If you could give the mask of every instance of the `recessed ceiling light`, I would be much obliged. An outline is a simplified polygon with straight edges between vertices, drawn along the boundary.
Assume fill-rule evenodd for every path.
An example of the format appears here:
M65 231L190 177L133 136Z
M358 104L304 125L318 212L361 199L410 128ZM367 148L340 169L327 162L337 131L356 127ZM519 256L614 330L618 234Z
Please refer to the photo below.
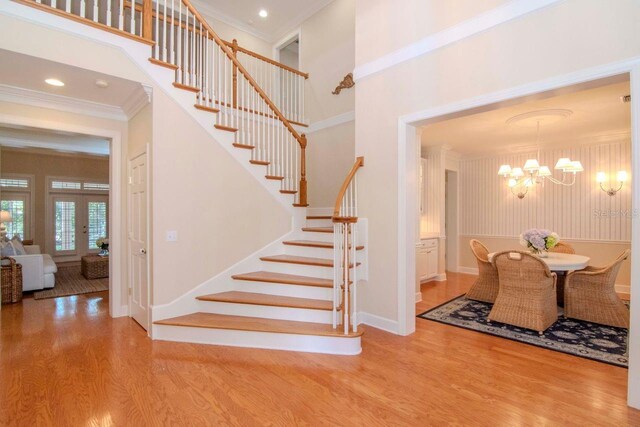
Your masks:
M53 86L61 87L65 85L63 82L57 79L53 78L50 78L45 80L46 83Z
M100 79L99 79L95 81L96 86L100 87L101 88L106 88L110 85L109 84L106 80Z
M268 14L267 10L263 9L262 8L259 12L259 16L262 18L266 18L268 15Z

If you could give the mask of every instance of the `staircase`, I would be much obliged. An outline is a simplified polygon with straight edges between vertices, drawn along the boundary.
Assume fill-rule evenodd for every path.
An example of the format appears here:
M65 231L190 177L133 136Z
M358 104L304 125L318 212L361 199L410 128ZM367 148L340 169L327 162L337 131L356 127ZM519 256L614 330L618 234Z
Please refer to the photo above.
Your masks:
M364 247L357 244L355 173L364 162L359 158L340 189L333 215L309 216L270 253L259 255L241 265L259 266L220 278L215 285L205 286L189 302L179 301L167 310L153 310L152 339L236 346L352 355L360 353L362 331L357 329L355 298L357 271L362 268ZM188 0L140 0L132 3L120 0L15 0L20 3L134 39L150 46L150 64L173 72L173 88L194 95L193 112L211 114L216 131L233 134L233 148L250 154L249 163L254 167L265 168L264 179L280 185L279 193L292 196L292 204L297 210L308 207L305 152L308 140L296 129L304 125L304 81L308 75L241 48L234 39L232 43L221 40Z
M333 255L334 251L332 217L308 216L306 227L301 228L294 239L282 241L280 253L260 257L261 269L232 275L234 290L197 296L199 311L154 322L153 338L177 341L212 343L248 347L270 348L338 354L359 354L362 330L350 330L346 335L342 329L333 327L334 293L333 269L334 265ZM356 258L356 269L362 264ZM359 246L357 250L362 251L365 247Z

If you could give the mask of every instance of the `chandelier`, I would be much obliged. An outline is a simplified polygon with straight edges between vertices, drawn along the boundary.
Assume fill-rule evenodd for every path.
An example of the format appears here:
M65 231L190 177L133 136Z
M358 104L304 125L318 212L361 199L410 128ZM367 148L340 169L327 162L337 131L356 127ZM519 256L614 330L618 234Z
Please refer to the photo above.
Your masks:
M513 194L522 200L527 193L529 188L536 184L544 184L545 180L549 181L556 185L570 186L574 185L576 181L576 174L585 170L580 161L572 160L569 158L560 158L553 169L562 171L562 179L556 179L548 166L541 166L536 158L532 159L527 159L523 167L512 167L507 164L501 165L497 174L502 177ZM539 143L540 122L538 120L537 125L536 147L538 145L538 157L539 155Z

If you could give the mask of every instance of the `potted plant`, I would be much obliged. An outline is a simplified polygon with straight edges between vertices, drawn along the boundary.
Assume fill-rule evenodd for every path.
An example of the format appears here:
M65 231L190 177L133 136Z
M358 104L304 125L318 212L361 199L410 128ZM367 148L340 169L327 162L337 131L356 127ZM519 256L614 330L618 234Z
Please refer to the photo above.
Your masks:
M529 229L520 235L520 244L528 249L533 253L541 257L547 257L549 250L557 245L560 239L557 233L544 229Z
M100 253L97 255L102 256L108 256L109 254L108 248L109 246L109 239L105 237L100 237L100 238L96 240L96 246L101 249Z

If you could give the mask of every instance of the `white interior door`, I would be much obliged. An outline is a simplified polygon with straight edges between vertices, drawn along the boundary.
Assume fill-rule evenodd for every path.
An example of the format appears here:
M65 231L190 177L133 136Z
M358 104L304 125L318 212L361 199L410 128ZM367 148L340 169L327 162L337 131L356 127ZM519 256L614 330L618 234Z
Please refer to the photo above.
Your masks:
M147 198L147 156L145 152L129 161L128 210L128 243L129 277L129 303L131 316L147 331L149 323L148 314L149 300L147 246L148 241Z

